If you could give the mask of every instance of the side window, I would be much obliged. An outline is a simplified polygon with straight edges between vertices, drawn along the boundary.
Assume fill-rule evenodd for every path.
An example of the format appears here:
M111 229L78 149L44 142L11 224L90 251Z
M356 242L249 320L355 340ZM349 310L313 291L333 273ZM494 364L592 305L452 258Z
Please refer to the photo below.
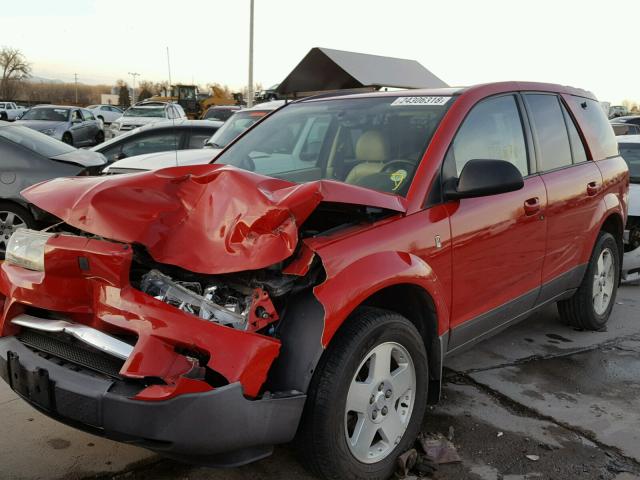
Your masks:
M83 121L83 118L79 110L73 110L72 115L71 117L72 121Z
M122 154L127 157L138 155L165 151L176 150L180 144L180 134L174 131L165 131L148 134L144 136L134 136L123 145L122 150Z
M95 118L91 112L87 110L84 110L83 113L84 119L87 120L95 120Z
M572 111L576 116L585 134L594 160L598 160L618 155L618 145L610 123L600 105L597 101L582 97L570 96L570 106Z
M312 161L314 162L318 160L325 137L330 124L331 116L325 116L323 117L319 117L315 119L310 129L302 147L300 154L300 159L304 161Z
M551 94L524 94L526 102L529 111L533 129L537 140L539 170L546 171L570 165L572 164L571 150L567 130L558 97Z
M513 95L507 95L481 101L474 107L464 121L454 140L452 148L456 169L456 175L459 176L465 164L471 159L492 159L508 161L516 166L524 176L528 175L528 162L522 123L517 105Z
M568 129L574 163L579 163L587 161L587 157L583 142L578 131L574 121L571 117L565 106L561 101L561 106L566 124Z
M190 149L200 149L204 147L204 142L208 140L214 132L202 130L192 130L187 148Z

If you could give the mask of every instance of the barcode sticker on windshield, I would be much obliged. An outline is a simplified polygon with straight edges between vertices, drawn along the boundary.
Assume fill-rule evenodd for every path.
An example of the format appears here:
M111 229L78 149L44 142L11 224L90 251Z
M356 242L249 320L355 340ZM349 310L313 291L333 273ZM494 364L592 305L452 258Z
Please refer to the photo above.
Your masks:
M416 105L432 105L439 106L444 105L448 102L451 97L449 96L418 96L414 97L400 97L394 100L391 104L393 106Z

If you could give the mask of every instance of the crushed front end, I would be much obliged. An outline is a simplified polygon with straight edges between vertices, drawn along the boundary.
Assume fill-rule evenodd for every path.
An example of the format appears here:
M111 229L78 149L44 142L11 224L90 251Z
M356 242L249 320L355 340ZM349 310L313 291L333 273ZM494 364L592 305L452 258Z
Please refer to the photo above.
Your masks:
M21 230L12 236L0 274L0 374L19 395L42 411L62 421L114 439L134 443L179 459L212 465L238 465L269 455L274 445L294 439L305 401L305 388L290 380L289 372L302 369L306 378L315 366L303 364L285 368L292 348L312 348L317 359L322 349L323 307L315 298L313 319L307 310L292 308L291 298L307 295L327 278L321 260L303 239L365 223L405 208L397 197L337 183L318 182L299 185L228 167L212 165L174 168L132 175L58 179L29 188L21 194L62 221L54 233ZM285 345L281 330L293 316L301 330L291 329Z
M269 334L269 326L278 318L267 291L258 286L243 285L241 277L236 285L226 278L175 280L159 270L162 266L145 267L130 245L67 233L44 236L34 231L35 243L22 249L37 249L38 237L43 250L42 265L10 259L1 266L0 283L2 310L0 348L0 374L19 395L42 411L62 421L107 437L134 443L181 459L212 464L240 464L269 454L271 445L292 440L306 398L298 392L264 392L263 387L269 368L279 352L280 342ZM224 452L224 460L216 457Z

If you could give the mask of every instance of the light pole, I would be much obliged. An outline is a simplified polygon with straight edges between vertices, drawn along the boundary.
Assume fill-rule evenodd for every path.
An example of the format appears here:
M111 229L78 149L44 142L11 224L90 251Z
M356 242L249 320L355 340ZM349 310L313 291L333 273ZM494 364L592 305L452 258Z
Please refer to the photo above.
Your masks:
M249 65L248 92L247 107L253 107L254 94L253 71L253 50L254 28L254 0L250 0L250 26L249 49Z
M136 77L140 75L139 73L135 72L128 72L128 74L132 76L132 82L133 86L132 93L132 105L135 105L136 92L135 89L136 81Z
M78 74L74 72L75 93L75 101L76 107L78 104Z

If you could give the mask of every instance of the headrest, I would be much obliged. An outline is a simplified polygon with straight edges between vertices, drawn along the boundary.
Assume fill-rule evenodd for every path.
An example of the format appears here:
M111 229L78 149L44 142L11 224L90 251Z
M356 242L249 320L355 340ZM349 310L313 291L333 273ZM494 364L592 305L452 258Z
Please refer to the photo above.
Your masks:
M386 160L388 155L387 145L381 132L377 130L367 130L357 140L355 151L356 160L371 162L382 162Z

